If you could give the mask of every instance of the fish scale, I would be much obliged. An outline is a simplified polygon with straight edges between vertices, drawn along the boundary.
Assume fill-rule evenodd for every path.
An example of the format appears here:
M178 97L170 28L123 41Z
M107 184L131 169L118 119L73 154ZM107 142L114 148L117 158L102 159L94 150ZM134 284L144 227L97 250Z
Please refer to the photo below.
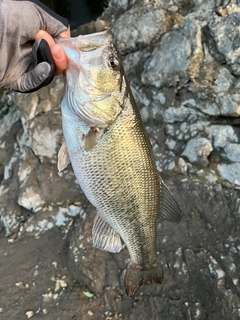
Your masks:
M180 222L181 210L171 193L158 175L149 139L143 126L142 121L123 70L120 60L109 33L105 32L91 35L59 40L69 60L69 64L65 77L65 97L62 103L62 118L65 143L59 151L58 169L63 170L70 161L81 188L89 200L96 208L97 213L93 226L93 243L96 247L113 252L120 252L123 241L128 249L131 261L125 273L124 284L128 297L132 297L141 285L153 283L163 283L163 270L157 258L156 241L156 228L157 220L160 216L170 221Z
M88 153L82 153L81 157L74 158L70 151L70 156L75 174L78 179L85 194L92 203L97 209L98 213L120 234L125 243L129 243L128 248L133 262L142 265L147 261L147 265L156 262L156 251L155 246L149 256L149 248L146 255L142 250L143 242L148 249L156 239L155 230L156 220L159 209L158 205L159 197L159 179L156 171L155 164L146 140L145 134L139 135L139 131L142 132L138 127L140 122L136 120L135 125L130 128L126 128L124 118L121 114L112 126L110 130L106 133L99 144L92 150ZM129 230L129 222L131 227L131 221L137 225L137 231L133 224L133 230ZM147 221L139 229L139 223L143 219ZM140 236L136 235L136 241L133 240L132 232L142 235ZM128 108L131 113L133 106L129 104ZM124 223L128 228L123 228ZM150 216L153 222L149 221ZM130 152L133 148L135 152Z

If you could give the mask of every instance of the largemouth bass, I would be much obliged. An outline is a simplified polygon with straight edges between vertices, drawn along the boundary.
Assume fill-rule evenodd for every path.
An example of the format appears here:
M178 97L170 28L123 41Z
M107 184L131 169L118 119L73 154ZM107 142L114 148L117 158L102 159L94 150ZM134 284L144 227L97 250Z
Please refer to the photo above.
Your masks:
M181 209L160 177L157 172L149 139L147 135L124 72L122 64L109 32L102 32L73 38L62 38L58 41L63 47L69 62L65 75L65 94L62 104L62 122L65 141L59 152L58 161L58 170L62 170L71 162L74 171L80 185L87 198L96 208L97 212L93 227L93 245L98 248L112 252L120 252L124 242L128 249L131 261L125 273L124 281L127 297L132 297L141 285L156 283L162 283L164 277L162 267L157 258L156 241L156 220L161 217L172 222L179 222L181 218Z

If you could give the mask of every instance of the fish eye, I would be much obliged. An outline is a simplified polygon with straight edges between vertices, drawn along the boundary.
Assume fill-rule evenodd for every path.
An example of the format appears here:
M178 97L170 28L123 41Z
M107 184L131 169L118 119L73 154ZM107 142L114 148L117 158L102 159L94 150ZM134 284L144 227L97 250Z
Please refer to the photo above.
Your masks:
M116 69L119 65L119 60L115 57L113 56L108 59L108 63L111 68Z

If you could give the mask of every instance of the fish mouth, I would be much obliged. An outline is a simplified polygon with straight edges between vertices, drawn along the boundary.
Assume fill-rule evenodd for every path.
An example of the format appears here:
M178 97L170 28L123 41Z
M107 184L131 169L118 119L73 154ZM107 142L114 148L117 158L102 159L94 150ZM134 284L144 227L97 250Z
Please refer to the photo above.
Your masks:
M58 37L55 39L57 44L60 44L63 48L66 54L70 58L77 58L75 57L74 57L72 51L74 50L76 53L76 50L82 52L87 52L95 50L104 46L108 46L112 41L112 33L108 30L104 31L85 35L80 35L76 37L64 38L66 37Z

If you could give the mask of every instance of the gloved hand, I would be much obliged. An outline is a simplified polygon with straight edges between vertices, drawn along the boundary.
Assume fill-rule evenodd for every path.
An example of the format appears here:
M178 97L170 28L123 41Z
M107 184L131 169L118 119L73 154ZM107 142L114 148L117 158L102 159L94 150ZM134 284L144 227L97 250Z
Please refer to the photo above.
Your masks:
M58 15L37 0L26 1L6 0L0 0L0 87L7 89L8 91L12 90L20 92L33 92L50 83L54 77L55 71L55 65L47 42L43 39L34 42L35 35L41 30L47 31L53 38L58 36L62 32L68 30L68 21L64 18Z

